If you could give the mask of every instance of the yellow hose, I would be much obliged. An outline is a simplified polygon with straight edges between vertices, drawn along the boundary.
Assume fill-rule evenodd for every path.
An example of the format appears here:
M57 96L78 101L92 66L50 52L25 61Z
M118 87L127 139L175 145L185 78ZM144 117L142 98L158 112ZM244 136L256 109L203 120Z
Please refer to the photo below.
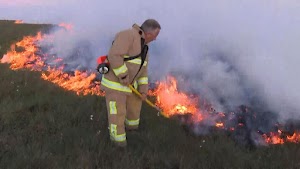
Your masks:
M146 98L145 102L149 105L157 110L162 116L167 117L169 117L164 113L162 113L164 112L149 100ZM140 91L138 91L131 85L129 85L129 87L134 93L140 97L142 97L141 93L138 92Z

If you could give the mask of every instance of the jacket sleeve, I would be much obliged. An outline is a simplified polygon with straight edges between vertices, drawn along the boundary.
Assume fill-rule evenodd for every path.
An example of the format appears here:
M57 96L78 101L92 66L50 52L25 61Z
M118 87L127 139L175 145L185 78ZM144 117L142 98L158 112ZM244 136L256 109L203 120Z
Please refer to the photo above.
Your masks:
M145 66L143 66L141 73L138 79L137 78L138 87L138 91L141 93L143 93L147 94L148 92L148 85L149 87L148 82L148 64ZM150 57L147 54L147 59L148 58ZM148 63L148 59L147 60Z
M125 63L124 62L124 54L125 56L128 52L133 42L133 36L129 33L126 31L122 31L117 34L110 50L109 49L108 58L110 65L110 66L115 75L119 78L123 77L128 75L128 69Z

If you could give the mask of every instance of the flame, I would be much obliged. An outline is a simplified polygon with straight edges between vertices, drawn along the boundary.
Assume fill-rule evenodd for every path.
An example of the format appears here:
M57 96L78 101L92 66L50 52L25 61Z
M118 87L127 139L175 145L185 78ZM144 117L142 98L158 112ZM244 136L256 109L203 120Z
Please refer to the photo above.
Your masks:
M284 143L284 139L280 137L281 136L277 133L271 132L268 137L266 134L263 134L263 138L265 138L265 141L269 144L282 144Z
M63 67L57 68L52 68L47 65L44 60L47 59L37 54L39 52L39 48L37 47L37 43L45 37L40 32L35 36L28 36L24 37L21 41L15 44L11 45L10 51L5 54L1 60L1 63L9 63L12 70L15 70L25 68L29 69L33 71L43 71L41 77L42 79L50 81L67 90L76 92L79 96L81 94L85 95L89 94L102 96L105 94L100 89L100 84L93 80L97 77L95 73L90 74L87 72L74 71L74 76L63 72ZM54 61L62 61L62 58L58 58ZM46 57L47 55L43 56Z
M95 81L96 75L95 73L90 73L87 71L80 71L76 70L73 74L63 72L63 67L55 68L48 66L46 62L48 56L39 54L40 50L37 45L39 41L44 39L46 35L42 35L40 31L36 36L27 36L15 44L11 45L11 49L5 54L1 60L1 63L9 63L11 69L15 70L25 68L35 71L43 71L41 74L41 78L56 84L66 90L72 91L79 95L89 95L87 94L103 96L105 94L100 89L100 83ZM176 77L168 76L164 82L157 82L157 86L154 91L149 91L150 95L156 96L157 100L156 105L161 108L167 117L178 115L190 115L191 119L193 123L199 123L208 119L221 119L227 116L234 116L234 112L226 113L222 112L214 113L206 112L211 110L215 111L208 103L204 102L204 104L199 105L199 97L195 97L182 92L178 91ZM300 143L300 133L295 132L290 135L286 135L281 129L276 132L272 132L261 135L267 144L282 144L287 142ZM219 129L226 130L233 132L235 128L231 126L226 126L223 120L213 120L217 122L211 125ZM63 62L62 58L55 58L54 62ZM238 123L236 127L241 127L246 126L242 123Z
M300 141L300 133L296 132L295 132L291 135L286 135L280 130L279 129L277 133L273 132L269 132L271 133L269 135L265 134L263 134L263 137L267 143L272 144L285 144L283 143L288 142L299 143Z
M221 119L227 116L232 117L230 116L235 116L235 112L231 112L226 114L223 112L216 112L209 104L205 103L205 106L199 107L199 99L190 97L186 94L178 91L176 77L168 76L165 82L157 82L157 88L153 91L149 91L149 94L157 97L156 105L161 108L168 118L175 115L185 115L187 114L192 115L190 120L194 123L198 123L210 119ZM265 142L269 144L284 144L285 142L289 142L300 143L300 133L295 133L292 135L286 136L282 130L278 130L277 132L272 132L265 134L261 135ZM224 121L218 121L213 125L217 128L232 132L236 131L234 127L225 125ZM239 122L236 127L244 127L246 124ZM213 110L214 114L210 113L205 113L206 111L211 109ZM249 111L246 109L247 113Z
M15 20L14 24L15 23L16 24L20 24L24 23L23 20Z
M156 103L163 111L168 117L171 116L178 115L191 114L196 116L196 113L198 113L197 120L202 120L201 114L199 117L199 111L196 105L197 105L197 99L192 99L190 98L185 94L177 91L177 82L175 78L171 76L168 76L166 82L159 82L157 87L155 91L149 93L152 95L155 95L157 98L157 103Z
M216 127L220 128L224 128L224 123L220 122L221 123L216 123Z
M24 37L21 41L16 43L16 44L11 45L11 47L10 51L6 54L5 54L1 60L1 63L7 63L11 64L10 67L13 70L24 68L27 68L33 70L41 70L41 69L44 64L41 57L38 57L36 54L38 50L38 48L36 45L37 41L41 40L42 38L41 32L37 32L39 33L36 36L32 37L33 36L28 36ZM21 48L17 51L16 47ZM23 50L22 52L19 52L19 50Z
M290 142L299 143L300 141L300 133L295 133L297 132L293 133L293 135L291 136L287 136L287 140Z
M68 31L71 31L73 29L73 25L69 23L60 23L59 26L64 28Z
M77 93L79 95L81 94L85 95L89 94L96 95L104 95L104 94L100 89L100 83L93 83L94 80L96 76L97 75L93 73L89 75L85 72L75 71L74 76L70 76L69 74L65 73L62 72L62 70L49 68L47 73L42 73L42 78L45 80L51 81L52 82L67 90L73 91Z

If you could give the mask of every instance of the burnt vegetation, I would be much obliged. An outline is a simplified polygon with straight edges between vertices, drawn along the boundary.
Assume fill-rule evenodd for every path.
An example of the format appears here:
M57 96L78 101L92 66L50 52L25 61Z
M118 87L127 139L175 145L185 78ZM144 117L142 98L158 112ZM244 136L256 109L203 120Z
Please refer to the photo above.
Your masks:
M78 96L74 92L66 91L55 85L40 78L40 72L34 72L24 69L16 71L10 70L8 64L0 64L0 164L0 168L46 168L73 168L148 169L193 169L197 168L210 169L218 168L237 169L259 169L263 168L294 169L300 168L300 145L291 143L252 148L247 147L247 142L243 145L237 143L238 138L232 139L234 136L220 130L210 131L210 134L198 135L189 134L190 127L185 130L182 121L185 117L166 119L158 115L154 109L144 104L142 110L140 129L136 132L127 132L128 144L127 149L118 149L109 142L105 101L103 97L95 96ZM34 35L37 31L46 29L53 25L21 24L14 24L14 21L0 21L0 56L6 53L12 43L22 39L23 35ZM240 119L234 119L236 123L242 122L252 124L253 117L251 114ZM291 121L287 127L287 132L299 128L297 121ZM238 132L242 135L249 135L248 129L241 128Z

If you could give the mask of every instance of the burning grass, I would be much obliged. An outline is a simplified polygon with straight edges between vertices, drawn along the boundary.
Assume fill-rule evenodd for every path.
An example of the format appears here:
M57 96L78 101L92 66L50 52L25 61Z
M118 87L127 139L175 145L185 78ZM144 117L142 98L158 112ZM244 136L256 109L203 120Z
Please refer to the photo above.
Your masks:
M0 54L1 58L9 49L12 44L17 42L24 38L23 37L23 36L30 35L35 35L37 31L47 32L52 25L46 24L39 24L41 25L35 24L15 24L15 21L11 20L0 20Z
M59 67L50 67L45 61L49 59L47 55L43 57L43 54L36 54L41 53L37 43L48 35L42 35L40 31L36 36L26 36L20 41L16 43L11 45L10 50L5 54L1 60L1 63L9 63L12 70L16 70L25 68L29 69L33 71L43 71L42 75L42 79L50 81L67 90L73 91L80 95L80 94L87 95L87 94L104 95L104 93L100 91L99 84L95 81L96 75L95 73L84 72L76 70L73 74L65 73L63 70L63 66ZM61 58L54 58L57 60L61 61Z
M179 91L174 93L187 101L175 106L180 114L179 118L166 119L158 116L151 107L144 105L142 109L141 125L139 132L127 132L128 146L127 151L120 151L111 145L108 138L106 108L104 98L90 93L86 95L78 95L75 91L65 89L53 84L51 80L47 81L42 79L43 73L22 68L15 71L11 70L7 64L0 64L0 152L0 168L125 168L165 168L249 168L253 169L266 168L299 168L300 148L298 144L271 145L267 147L260 147L251 150L237 144L222 130L217 130L208 135L196 136L186 131L181 122L185 118L196 117L191 113L186 113L186 109L194 113L199 107L192 106L197 99L188 100L189 97L182 96ZM226 123L217 122L218 127L229 128ZM215 115L220 119L228 117L220 112ZM58 73L58 77L67 77L62 73ZM163 108L169 108L169 105L159 105ZM176 91L173 85L169 92ZM205 116L200 117L198 122L203 120ZM169 111L174 116L175 111ZM1 53L7 53L1 49ZM21 26L18 31L22 32ZM50 78L49 73L45 76ZM240 120L237 124L244 121ZM196 123L188 123L192 125Z
M168 76L165 81L157 82L156 88L149 92L150 94L157 98L157 104L163 111L166 117L189 115L185 122L193 128L197 134L208 127L214 127L231 132L237 131L237 128L247 128L240 132L251 132L245 135L245 139L249 140L249 144L254 145L279 144L283 144L286 142L291 142L298 143L300 140L300 135L298 131L293 131L291 135L283 135L282 129L272 130L268 130L262 133L259 128L264 128L264 126L256 126L255 122L260 120L260 118L256 118L256 113L252 111L247 107L242 108L242 114L239 109L234 112L215 112L215 111L209 102L203 99L200 101L198 96L191 96L183 92L179 92L177 88L177 79L173 76ZM76 92L77 95L86 95L90 94L94 95L103 96L104 94L100 89L100 83L96 81L96 74L92 72L76 70L71 74L64 71L64 60L58 57L49 58L51 59L55 59L63 66L53 67L47 64L49 55L42 53L38 44L42 40L51 37L51 35L42 35L40 31L36 36L27 36L15 44L11 45L10 51L5 54L1 60L1 63L9 63L11 69L16 70L26 68L35 71L43 71L42 75L42 79L50 81L67 90ZM253 116L253 118L248 118L248 116ZM241 119L245 120L238 122ZM204 134L202 131L200 134ZM271 125L276 125L275 123Z
M279 124L275 113L271 112L262 112L258 110L254 110L247 106L242 105L232 112L217 112L207 100L201 99L197 96L190 95L178 90L176 77L168 76L165 81L157 82L157 87L149 93L157 98L157 104L165 113L167 117L178 116L184 125L188 127L193 134L198 135L211 134L211 132L217 129L225 132L230 135L240 144L248 146L259 146L271 144L283 144L289 142L296 143L300 143L300 127L286 128L290 123L283 124Z

